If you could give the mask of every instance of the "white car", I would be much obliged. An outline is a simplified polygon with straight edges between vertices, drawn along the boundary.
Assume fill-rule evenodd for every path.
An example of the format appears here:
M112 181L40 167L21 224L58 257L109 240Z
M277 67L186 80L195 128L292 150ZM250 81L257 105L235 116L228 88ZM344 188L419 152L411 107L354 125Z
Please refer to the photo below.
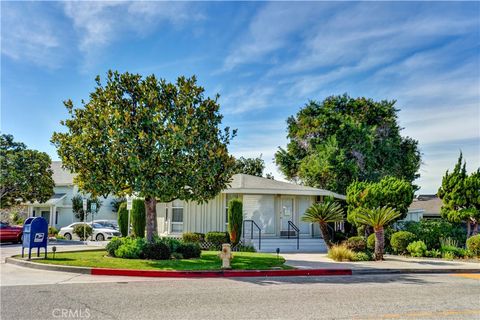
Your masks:
M106 228L111 228L116 230L119 231L119 229L118 222L114 220L94 220L93 223L96 223L101 225Z
M93 240L100 241L109 240L115 237L120 237L121 233L114 229L105 227L99 224L94 222L93 225ZM73 230L75 226L83 224L82 222L77 222L69 225L60 229L59 235L63 236L68 240L81 240L76 234L74 234ZM91 226L92 226L92 223L86 223ZM90 240L92 237L89 237Z

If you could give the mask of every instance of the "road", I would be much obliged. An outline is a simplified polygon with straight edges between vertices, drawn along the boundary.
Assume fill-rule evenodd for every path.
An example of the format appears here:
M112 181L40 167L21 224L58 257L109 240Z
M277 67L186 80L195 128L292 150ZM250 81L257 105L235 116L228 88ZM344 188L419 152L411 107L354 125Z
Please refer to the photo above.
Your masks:
M314 277L220 279L156 279L131 282L127 281L66 284L2 286L1 291L1 319L140 319L480 319L480 275L406 275L384 276Z
M1 319L196 319L480 319L480 274L448 275L393 275L322 277L248 278L226 279L222 278L206 279L176 279L96 276L28 269L8 264L1 263ZM1 254L8 257L8 251ZM12 252L17 249L6 249Z

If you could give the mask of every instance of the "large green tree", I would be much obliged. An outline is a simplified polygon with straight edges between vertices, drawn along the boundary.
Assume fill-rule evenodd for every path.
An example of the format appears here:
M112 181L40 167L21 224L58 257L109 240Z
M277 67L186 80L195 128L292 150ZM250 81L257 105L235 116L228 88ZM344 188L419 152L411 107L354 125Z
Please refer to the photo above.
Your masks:
M250 158L240 157L235 160L235 165L233 173L238 174L236 173L240 173L252 175L261 177L265 168L265 164L264 160L260 157L254 158Z
M0 187L0 207L7 208L20 203L29 202L46 202L53 194L54 182L52 176L51 163L51 159L46 153L33 150L27 149L26 145L20 142L15 142L13 135L2 134L0 137L0 168L1 172Z
M294 116L289 117L287 121L288 129L288 143L286 149L280 148L275 155L275 161L280 170L289 180L301 182L314 187L324 188L344 194L348 186L352 181L378 181L385 176L392 176L404 179L411 182L419 176L418 171L421 161L421 157L418 147L418 142L412 138L400 136L401 129L397 122L397 111L394 101L376 101L364 98L352 98L345 94L340 96L331 96L321 102L311 101Z
M71 200L72 204L72 210L76 218L83 222L87 221L89 215L93 213L94 215L98 213L103 203L102 201L101 201L97 198L92 198L78 194L74 196L73 196ZM85 212L83 209L83 198L87 199L87 209ZM91 207L92 203L96 203L96 209L94 212L91 210L92 206Z
M480 168L469 175L467 173L466 164L463 160L463 156L461 152L452 173L447 170L442 180L442 184L437 193L442 200L441 214L443 218L453 222L465 222L467 226L467 238L471 233L478 234L478 224L480 220Z
M152 75L146 77L136 74L109 71L105 83L101 82L100 77L96 78L96 87L82 107L74 108L73 102L69 100L64 103L71 117L62 123L67 128L66 132L57 132L53 134L52 141L57 148L64 166L76 174L75 180L80 189L95 196L112 193L118 196L132 194L144 198L147 211L147 240L151 242L157 231L155 227L157 201L168 202L178 199L201 202L211 199L226 187L231 177L234 160L229 154L227 146L235 134L227 128L220 128L222 116L219 112L218 95L213 99L204 96L204 88L198 85L195 77L189 78L179 77L175 83L169 83Z
M411 183L405 180L392 177L384 177L378 182L362 182L356 181L349 185L347 189L347 197L346 199L348 208L347 221L358 226L359 222L357 219L357 215L366 209L373 209L385 206L392 208L399 213L399 219L405 218L409 207L413 200L414 194L414 189Z

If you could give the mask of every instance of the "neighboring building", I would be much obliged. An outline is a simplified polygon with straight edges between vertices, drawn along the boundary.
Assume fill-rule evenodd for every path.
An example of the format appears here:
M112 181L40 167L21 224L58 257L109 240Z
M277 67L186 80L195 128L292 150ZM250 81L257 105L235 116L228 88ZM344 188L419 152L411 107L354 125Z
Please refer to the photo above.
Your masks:
M431 219L440 218L440 211L442 204L442 200L435 195L418 195L413 201L409 208L405 221L418 221L422 219Z
M203 204L178 200L168 203L157 203L157 221L159 235L180 235L186 231L196 232L227 231L227 219L228 201L236 196L243 201L244 220L254 220L261 230L262 237L269 237L273 238L287 235L289 221L299 228L301 237L308 237L319 236L320 232L317 224L305 223L300 220L305 211L311 204L325 196L330 196L344 200L345 196L325 190L243 174L238 174L233 176L230 187L224 190L213 199ZM55 185L55 193L50 200L44 203L36 203L28 205L29 216L42 216L47 219L50 225L60 228L76 221L72 209L71 198L78 193L78 189L73 182L73 174L63 169L60 162L53 162L52 166ZM101 200L103 204L94 219L117 219L117 215L113 211L111 204L113 197L109 197Z
M46 219L50 226L54 226L58 228L68 225L79 220L75 218L72 209L72 197L79 194L78 187L74 185L73 180L74 175L68 171L63 169L61 161L53 161L51 167L53 171L53 179L55 183L54 194L46 203L38 203L28 204L28 216L41 216ZM111 203L114 199L114 197L110 197L106 198L101 198L102 204L98 213L93 217L97 219L117 220L117 214L113 210ZM91 218L91 214L86 219L88 220Z

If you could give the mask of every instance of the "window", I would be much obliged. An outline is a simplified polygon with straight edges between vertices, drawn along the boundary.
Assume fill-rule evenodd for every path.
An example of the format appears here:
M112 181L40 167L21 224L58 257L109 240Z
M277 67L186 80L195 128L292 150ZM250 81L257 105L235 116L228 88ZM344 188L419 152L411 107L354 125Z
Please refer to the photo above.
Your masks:
M182 233L183 231L183 202L180 200L174 200L172 203L172 207L171 228L171 232L174 233Z

